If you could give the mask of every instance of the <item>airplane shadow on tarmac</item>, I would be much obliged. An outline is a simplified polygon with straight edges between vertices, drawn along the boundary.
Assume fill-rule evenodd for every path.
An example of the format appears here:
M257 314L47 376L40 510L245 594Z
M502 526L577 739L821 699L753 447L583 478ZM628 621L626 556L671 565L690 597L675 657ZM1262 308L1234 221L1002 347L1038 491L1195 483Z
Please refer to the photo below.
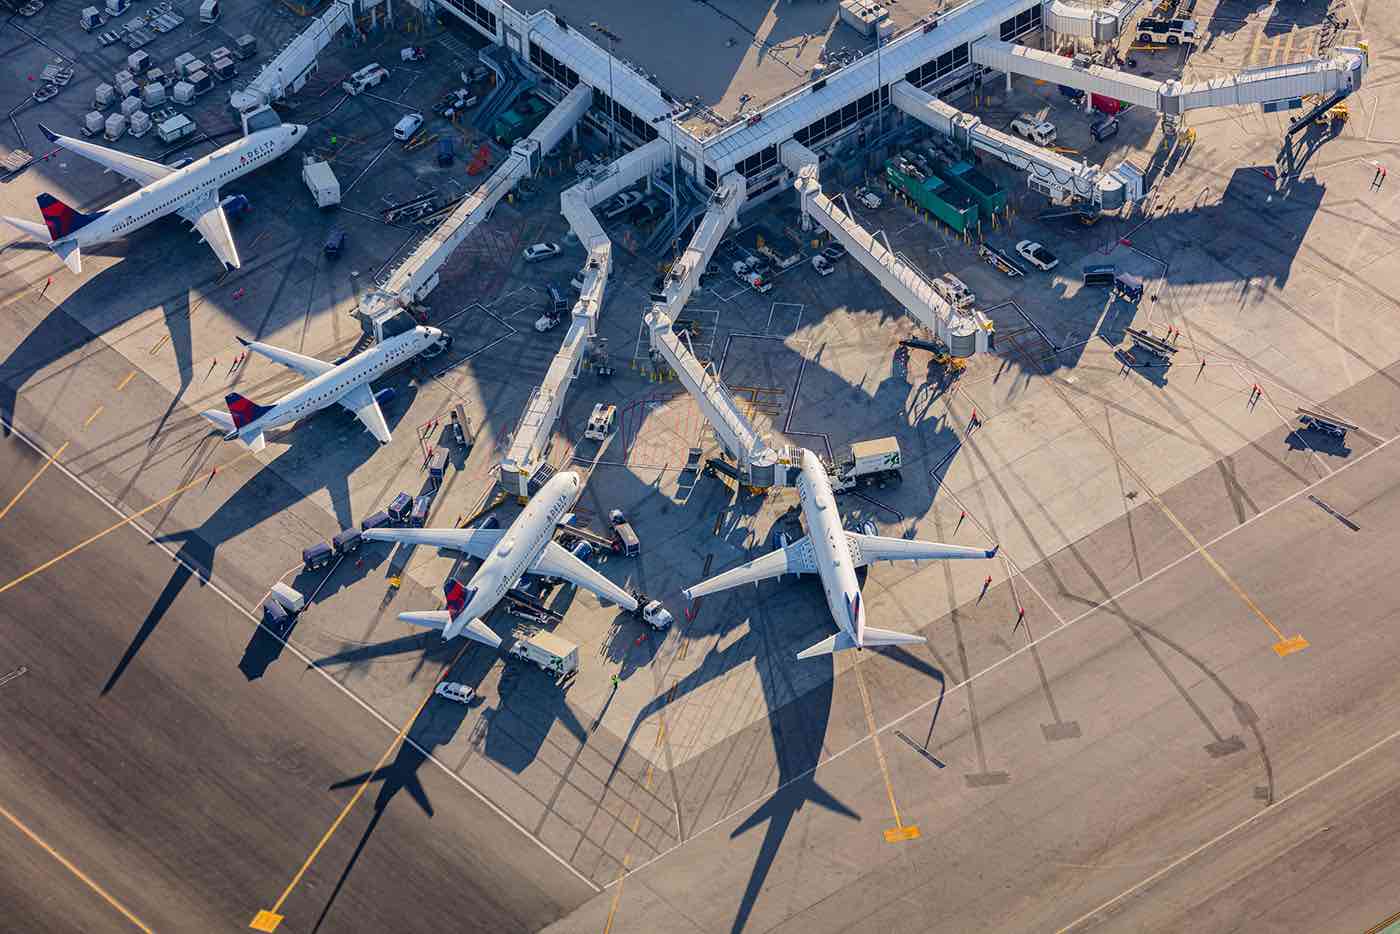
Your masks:
M283 480L273 470L259 469L240 488L227 497L200 527L154 535L153 541L161 543L181 543L176 557L177 566L100 692L104 695L112 690L192 577L198 576L201 586L213 575L216 553L220 543L237 537L291 508L306 498L305 493ZM364 440L352 446L348 456L355 459L339 482L342 486L340 493L332 492L333 501L339 496L348 501L348 477L351 471L371 455L379 446L366 435ZM407 410L407 404L399 404L385 414L391 430ZM314 439L306 438L303 426L296 426L303 433L294 443L314 443ZM335 417L343 413L327 412L322 417Z

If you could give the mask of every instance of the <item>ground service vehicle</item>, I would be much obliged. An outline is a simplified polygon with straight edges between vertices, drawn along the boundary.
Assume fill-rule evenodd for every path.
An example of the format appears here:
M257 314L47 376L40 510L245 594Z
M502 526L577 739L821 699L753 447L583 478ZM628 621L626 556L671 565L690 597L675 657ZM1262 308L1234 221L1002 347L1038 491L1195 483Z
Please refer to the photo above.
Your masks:
M902 478L902 456L897 439L892 436L850 444L851 458L836 467L831 476L831 485L834 492L844 492L868 483L899 482Z
M640 553L640 542L621 509L613 509L608 516L614 531L613 550L629 557L634 557Z
M538 262L556 256L561 252L561 248L558 244L550 242L540 242L527 247L523 252L523 259L529 263Z
M414 112L406 115L394 126L393 135L396 140L403 142L410 140L423 124L424 118L422 114Z
M455 682L441 682L434 688L434 694L457 703L466 704L470 702L474 696L474 689L466 685Z
M355 96L370 88L377 86L388 76L388 70L378 63L370 63L353 73L342 84L342 89L348 94Z
M1028 240L1022 240L1016 244L1016 252L1030 264L1043 271L1049 271L1059 264L1059 260L1040 243Z
M517 658L534 663L542 670L562 675L576 671L579 667L579 655L577 646L561 638L546 632L538 632L525 639L517 640L509 650L509 654Z
M812 257L811 264L818 275L823 277L831 275L836 270L829 260L822 254L817 254Z
M1194 20L1184 19L1154 19L1148 18L1140 21L1136 28L1139 43L1164 44L1173 46L1181 44L1194 46L1197 41L1197 24Z
M604 441L607 435L612 430L616 415L616 406L611 404L599 403L594 406L585 431L585 438L597 441Z
M669 628L673 622L673 618L659 601L654 600L649 602L639 610L641 619L650 627L659 631Z
M1056 140L1057 134L1055 126L1048 121L1042 121L1029 114L1022 114L1011 121L1010 128L1016 134L1041 146L1048 146Z

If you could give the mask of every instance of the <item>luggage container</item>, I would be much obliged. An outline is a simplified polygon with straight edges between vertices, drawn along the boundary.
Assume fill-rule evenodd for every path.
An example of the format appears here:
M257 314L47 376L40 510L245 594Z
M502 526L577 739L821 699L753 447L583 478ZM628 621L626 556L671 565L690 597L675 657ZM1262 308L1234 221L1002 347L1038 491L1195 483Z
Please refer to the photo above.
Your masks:
M106 0L105 7L106 12L111 18L122 15L130 8L130 0Z
M1082 270L1083 282L1084 286L1107 287L1113 287L1116 277L1116 266L1112 264L1091 264L1083 266Z
M90 6L83 9L80 13L80 26L84 31L89 32L99 28L105 24L106 18L96 7Z
M300 613L305 607L305 598L301 593L284 583L278 582L271 587L269 595L285 608L289 613Z
M305 571L314 571L329 566L335 558L335 553L331 546L324 542L320 542L303 550L303 563Z
M113 85L105 83L99 83L96 87L94 93L94 109L99 110L104 109L109 106L117 99L116 94L116 89Z
M362 532L372 529L391 526L393 522L387 510L381 510L363 519L361 523L361 528Z
M106 117L104 128L104 136L107 141L115 141L119 139L126 133L127 127L127 118L120 114L113 114Z
M291 628L294 618L292 614L277 600L270 596L262 603L262 618L263 624L280 638L285 639Z
M413 506L413 499L407 492L400 492L391 501L385 509L394 522L402 524L407 522Z
M233 51L235 56L240 60L246 60L252 57L256 54L257 44L255 37L250 34L245 34L240 36L236 39Z
M135 81L131 79L126 79L118 82L116 88L117 94L122 98L137 95L139 88Z
M212 67L214 76L223 81L231 80L238 73L237 68L232 58L227 57L213 59Z
M354 529L340 531L332 540L332 547L337 555L342 556L353 553L359 549L362 543L361 531Z
M127 69L133 77L145 74L149 69L153 63L149 54L143 51L138 50L128 55L127 60Z
M105 125L105 116L100 112L95 110L88 113L85 118L82 131L84 136L94 136L104 131Z
M142 137L148 133L152 127L152 122L149 114L142 110L137 110L129 115L129 132L131 136L138 138Z
M193 85L185 81L179 81L175 83L172 93L172 98L176 103L185 104L189 104L193 102L195 98L195 91Z
M414 499L408 519L408 525L421 528L425 526L430 512L433 498L431 494L422 494Z
M166 89L163 84L153 82L146 85L142 91L142 100L147 108L152 108L160 106L166 103L167 99Z
M168 83L168 77L164 70L157 67L153 67L146 72L145 77L148 86L152 83L164 85Z
M218 21L221 15L221 12L219 0L203 0L199 9L199 19L201 23L208 24L212 24Z
M170 143L188 136L195 132L197 126L189 118L183 115L177 115L158 124L156 128L157 133L163 142Z
M183 78L187 72L186 67L189 63L198 61L197 56L189 52L185 52L175 57L173 61L174 73Z
M129 118L132 114L141 109L142 105L141 98L132 96L124 98L119 105L119 110L122 115Z
M187 80L194 90L193 92L196 97L201 96L213 88L213 80L211 75L206 71L202 69L193 72L188 76Z
M428 462L428 472L429 478L436 486L440 486L445 478L448 461L448 450L444 447L440 446L433 451Z

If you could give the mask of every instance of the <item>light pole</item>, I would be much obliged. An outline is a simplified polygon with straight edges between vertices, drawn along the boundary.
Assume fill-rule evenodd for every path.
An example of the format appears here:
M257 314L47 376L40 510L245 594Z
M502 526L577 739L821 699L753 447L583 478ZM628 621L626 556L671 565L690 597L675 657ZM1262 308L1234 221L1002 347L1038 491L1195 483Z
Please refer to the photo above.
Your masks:
M613 63L615 44L621 39L605 26L597 22L590 22L590 27L609 41L608 71L609 127L609 161L615 159L615 139L616 105L614 96L613 75Z
M678 178L677 174L678 156L676 137L676 121L673 112L654 118L652 123L669 122L670 130L672 173L672 215L671 219L672 229L672 269L678 258L678 238L680 232L678 226Z

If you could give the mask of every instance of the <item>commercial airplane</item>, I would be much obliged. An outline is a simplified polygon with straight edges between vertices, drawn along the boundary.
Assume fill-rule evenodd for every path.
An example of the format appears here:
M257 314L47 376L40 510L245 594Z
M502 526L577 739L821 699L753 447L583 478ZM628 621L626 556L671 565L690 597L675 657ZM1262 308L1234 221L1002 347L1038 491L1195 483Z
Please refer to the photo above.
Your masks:
M362 533L365 540L435 546L463 552L483 561L467 585L450 578L444 586L448 610L399 613L398 619L442 631L444 641L460 635L498 648L502 640L481 620L526 573L563 579L634 612L638 607L637 599L552 540L560 519L573 508L582 490L582 479L575 471L556 474L536 493L508 529L371 529Z
M77 139L56 134L40 123L40 129L48 140L129 178L143 187L94 213L81 213L47 192L36 198L45 224L5 216L3 221L45 243L74 272L81 272L81 250L128 235L167 214L176 213L195 228L226 267L238 268L241 264L220 200L219 187L278 158L306 136L305 126L288 124L255 131L179 169Z
M789 545L702 582L682 592L687 600L790 573L819 575L831 613L840 632L797 653L803 659L848 649L925 642L925 637L865 626L864 604L854 569L879 561L996 557L998 548L983 549L857 533L844 530L825 467L813 452L804 449L797 487L809 534Z
M229 411L207 410L201 414L225 432L225 440L238 440L258 452L265 447L264 432L288 424L335 403L351 411L383 445L392 438L378 403L392 391L371 392L370 384L373 380L412 359L435 345L444 346L451 341L439 329L425 326L418 326L367 349L341 363L328 363L315 358L258 342L239 339L242 346L298 373L309 381L269 405L259 405L237 393L230 393L224 398Z

